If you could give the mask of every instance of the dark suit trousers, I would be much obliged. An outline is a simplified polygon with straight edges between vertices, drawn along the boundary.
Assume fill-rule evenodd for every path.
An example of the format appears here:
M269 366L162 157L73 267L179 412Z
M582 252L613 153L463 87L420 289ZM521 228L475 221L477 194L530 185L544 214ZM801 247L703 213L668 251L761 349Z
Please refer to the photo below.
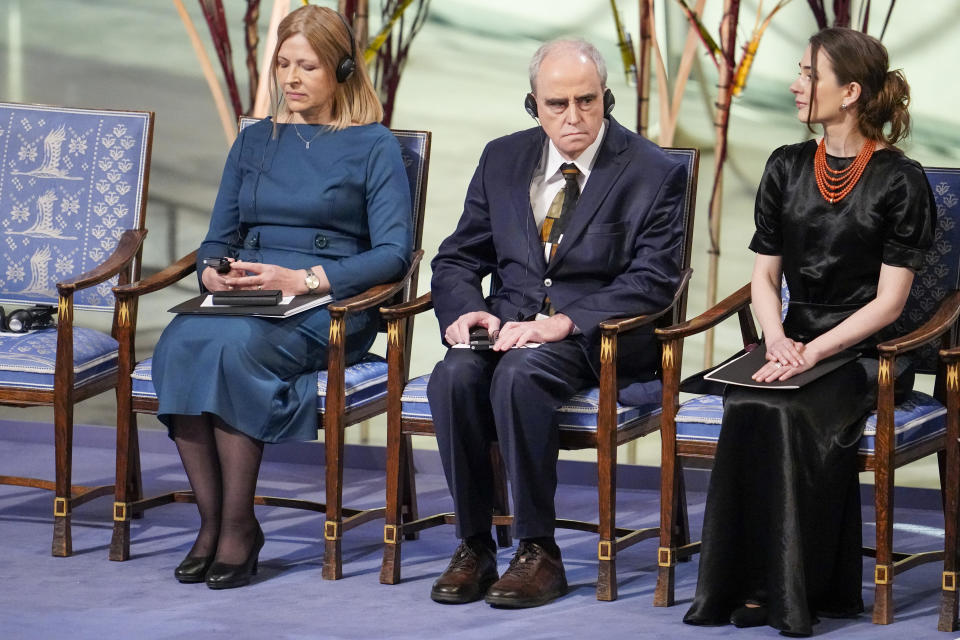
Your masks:
M444 359L436 365L428 384L427 392L445 475L454 500L458 537L463 538L491 531L493 502L492 468L489 454L490 444L498 440L512 488L515 535L520 538L552 536L555 528L554 497L557 483L558 431L555 412L573 393L597 381L577 336L531 349L514 349L505 353L464 349L449 349Z

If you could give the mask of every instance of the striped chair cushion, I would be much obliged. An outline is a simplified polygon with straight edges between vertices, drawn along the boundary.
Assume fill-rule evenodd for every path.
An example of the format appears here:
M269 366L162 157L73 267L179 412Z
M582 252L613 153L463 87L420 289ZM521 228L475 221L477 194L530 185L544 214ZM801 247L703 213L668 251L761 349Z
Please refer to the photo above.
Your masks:
M347 410L358 408L386 396L387 390L387 363L381 356L367 353L359 362L345 368L345 405ZM155 399L156 395L151 377L152 359L149 358L138 363L131 375L134 397ZM327 370L318 372L318 411L325 410L327 378Z
M0 334L0 387L13 387L52 391L54 386L57 334L56 327L22 334ZM74 388L114 374L118 366L118 343L110 335L88 328L74 327Z
M599 389L595 387L578 392L558 410L558 421L561 429L577 431L595 431L597 427L597 417ZM429 374L412 379L406 386L401 397L402 407L402 418L407 419L432 419L426 392ZM637 418L646 416L659 414L663 409L659 402L636 406L617 404L617 428L622 428Z
M921 392L912 391L905 401L896 406L894 415L895 435L895 449L899 450L942 435L946 428L946 408L933 397ZM676 418L677 439L686 441L715 442L719 435L723 412L721 396L707 395L697 397L682 404ZM867 419L863 435L859 444L859 453L864 454L874 453L877 417L875 411Z

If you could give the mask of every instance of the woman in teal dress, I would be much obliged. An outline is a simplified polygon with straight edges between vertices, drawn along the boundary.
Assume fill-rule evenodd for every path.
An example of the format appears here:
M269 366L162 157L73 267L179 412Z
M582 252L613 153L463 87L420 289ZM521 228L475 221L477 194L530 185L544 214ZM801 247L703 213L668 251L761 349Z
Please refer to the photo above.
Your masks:
M412 224L409 188L398 143L389 130L379 124L383 111L362 64L346 22L331 9L305 5L280 22L273 62L274 117L243 129L229 153L206 238L199 249L197 267L202 291L280 289L285 295L316 294L342 299L359 293L373 285L399 279L410 265ZM197 502L202 522L194 545L174 573L181 582L204 582L213 589L246 585L255 569L264 536L254 516L253 499L264 443L317 438L317 371L326 365L330 314L322 308L281 319L234 316L183 315L175 317L161 336L154 353L153 376L159 402L158 414L176 443ZM345 330L347 363L360 359L373 342L379 322L375 311L347 315ZM204 258L230 257L231 271L224 275L203 264Z
M900 71L888 71L887 52L877 40L851 29L831 28L812 36L791 89L800 121L823 126L823 139L780 147L769 158L756 198L756 230L750 245L756 256L751 288L754 311L762 328L768 362L752 376L758 382L788 379L846 348L859 352L860 357L795 391L728 386L724 396L724 414L705 508L697 592L684 622L699 625L732 623L739 627L770 625L786 636L810 636L818 616L853 616L861 611L861 524L856 450L866 415L876 406L878 367L876 345L889 337L932 240L936 214L932 193L921 166L893 146L908 133L909 88ZM780 278L785 276L791 296L787 315L781 323ZM910 390L912 377L898 370L896 390Z

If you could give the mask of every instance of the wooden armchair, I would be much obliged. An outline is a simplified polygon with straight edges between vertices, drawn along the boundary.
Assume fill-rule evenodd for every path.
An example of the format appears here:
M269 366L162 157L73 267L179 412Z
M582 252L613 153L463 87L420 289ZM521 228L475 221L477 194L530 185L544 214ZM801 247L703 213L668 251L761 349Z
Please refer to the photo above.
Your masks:
M342 506L344 437L345 428L384 412L386 406L387 364L382 357L369 353L354 365L345 367L345 348L343 330L346 315L393 302L408 300L416 295L418 269L423 253L420 248L429 164L431 133L424 131L394 130L401 147L410 185L414 223L414 253L410 268L401 281L374 287L349 299L333 301L328 307L331 317L328 361L325 369L318 371L318 427L324 430L326 464L325 503L257 495L254 504L288 507L325 513L324 533L325 551L322 574L325 579L342 578L341 541L343 532L383 515L383 508L359 510ZM118 390L118 416L117 479L114 512L114 529L109 559L120 561L128 559L130 551L130 520L149 508L173 502L193 502L193 493L187 489L145 499L140 486L124 479L134 477L139 464L136 413L156 413L157 401L151 378L151 359L134 362L134 325L126 324L120 332L120 380ZM134 310L140 296L161 289L195 272L196 251L149 278L131 285L115 288L117 297ZM415 518L416 504L406 500L406 517ZM408 335L412 330L412 317L404 327ZM240 128L256 120L243 118Z
M675 318L685 318L687 287L691 272L689 267L700 151L693 149L666 149L686 165L688 174L684 207L684 241L681 259L684 278L670 306L654 315L612 319L601 324L601 365L600 386L577 393L557 412L561 449L596 448L598 460L598 499L599 523L557 519L558 527L599 533L597 599L614 601L617 597L616 554L637 542L657 535L658 528L631 530L615 526L617 447L656 430L659 424L659 406L655 403L638 406L621 405L617 400L617 340L619 335L651 323L667 325ZM412 435L435 435L426 393L428 374L408 381L407 351L403 347L409 338L405 326L412 316L433 308L429 293L412 302L380 310L388 324L388 377L387 506L384 533L385 546L380 582L393 585L400 580L401 538L437 525L456 523L453 513L436 514L413 521L401 522L402 498L411 490L404 470L408 468L409 447L406 440ZM492 452L495 461L494 469L500 469L497 489L499 506L493 520L498 530L498 541L501 546L511 545L506 528L513 520L508 514L506 488L497 450Z
M95 487L72 485L73 404L117 386L118 351L116 338L120 325L131 320L130 310L115 303L110 287L139 278L153 125L153 112L96 110L0 103L0 209L6 213L2 223L4 276L0 284L0 298L8 317L14 309L45 305L56 308L57 326L22 334L0 334L0 403L16 406L53 405L55 452L55 480L0 475L0 483L55 491L52 555L65 557L72 554L71 514L74 507L113 491L113 485ZM111 334L74 324L74 309L113 312Z
M950 384L937 357L937 345L955 346L957 321L960 311L960 207L956 207L960 184L960 170L929 168L925 171L935 194L938 216L934 245L926 256L923 269L916 275L907 304L895 326L902 337L879 344L880 370L877 411L868 418L858 451L859 470L875 472L876 548L863 548L864 555L875 557L875 598L872 622L885 625L893 621L893 576L919 564L939 560L944 552L902 553L893 551L894 477L896 468L934 453L939 455L942 487L945 434L944 386ZM672 327L656 330L663 344L664 360L663 414L661 424L662 451L660 547L658 553L658 579L655 595L655 606L671 606L674 601L674 572L676 562L699 551L699 542L686 544L675 534L684 516L676 511L677 493L682 491L682 465L708 466L714 455L723 412L721 396L703 395L680 404L678 395L683 339L706 330L734 315L738 316L743 345L760 343L750 310L750 288L749 283L698 317ZM893 378L896 357L909 353L916 363L917 372L936 375L933 397L913 390L905 401L895 406Z

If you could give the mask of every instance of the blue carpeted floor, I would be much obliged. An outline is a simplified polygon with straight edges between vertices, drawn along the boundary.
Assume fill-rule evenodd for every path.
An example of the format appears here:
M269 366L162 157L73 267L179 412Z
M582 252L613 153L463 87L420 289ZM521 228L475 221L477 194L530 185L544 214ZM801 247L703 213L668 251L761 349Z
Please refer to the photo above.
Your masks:
M246 588L215 593L202 585L180 585L171 572L190 546L197 518L194 506L179 504L153 509L133 525L132 559L122 563L108 561L111 499L103 498L78 508L74 514L74 557L54 558L49 555L52 497L47 492L4 485L0 495L0 639L93 638L179 639L184 638L524 638L734 638L746 640L781 637L772 629L696 628L681 624L696 581L696 560L678 566L677 606L657 609L651 605L656 573L654 540L642 542L619 555L619 600L599 603L594 596L596 540L591 534L558 532L571 587L570 595L537 610L495 610L481 602L460 606L437 605L428 599L430 584L444 567L456 543L451 526L426 531L419 541L404 543L403 582L395 587L378 584L383 528L375 521L347 533L344 540L345 578L339 581L322 581L322 516L273 508L257 508L267 538L255 583ZM897 623L886 627L870 625L871 587L864 591L868 611L856 620L825 620L816 627L817 636L849 639L955 637L936 631L940 567L931 563L896 578ZM6 430L0 431L0 474L51 474L54 453L43 437L16 435L12 440ZM274 454L261 472L261 493L319 497L322 468L311 464L280 462ZM101 429L92 435L81 429L75 456L74 483L103 484L113 482L112 430ZM185 479L173 446L162 433L145 433L144 482L149 494L184 485ZM942 543L942 519L938 511L904 507L899 513L898 541L913 547L933 547ZM621 490L617 516L622 524L647 526L656 522L659 496L653 490ZM382 473L373 470L347 469L345 503L359 507L383 502ZM586 519L594 512L595 492L588 486L562 485L557 495L560 513ZM442 476L425 472L417 477L422 514L451 508ZM691 526L698 532L703 494L691 495ZM864 509L865 536L872 536L872 509ZM506 566L513 549L500 551L501 568ZM872 561L866 560L864 577L872 576Z

